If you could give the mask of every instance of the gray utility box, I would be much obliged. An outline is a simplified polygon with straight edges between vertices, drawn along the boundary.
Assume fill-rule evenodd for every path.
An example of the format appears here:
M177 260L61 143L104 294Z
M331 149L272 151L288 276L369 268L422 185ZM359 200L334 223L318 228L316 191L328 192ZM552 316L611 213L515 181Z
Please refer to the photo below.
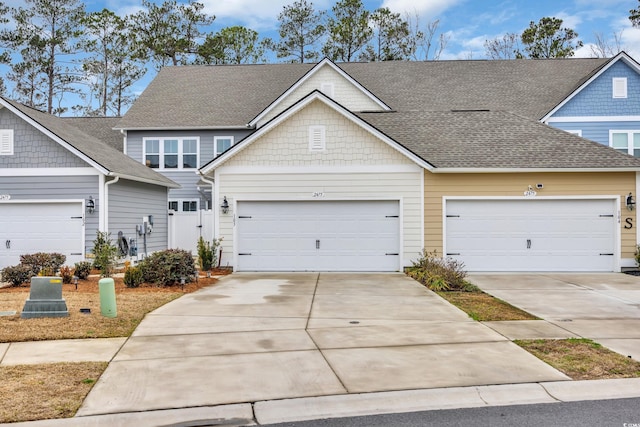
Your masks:
M65 301L62 297L62 279L59 277L32 277L31 282L29 299L27 299L21 314L21 318L65 317L70 316Z

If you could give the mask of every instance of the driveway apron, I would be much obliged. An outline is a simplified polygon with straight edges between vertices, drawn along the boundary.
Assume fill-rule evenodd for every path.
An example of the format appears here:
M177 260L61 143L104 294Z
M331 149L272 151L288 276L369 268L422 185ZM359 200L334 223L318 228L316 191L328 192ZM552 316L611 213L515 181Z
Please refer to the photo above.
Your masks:
M216 285L182 297L150 313L123 346L86 399L77 416L214 405L302 397L399 390L564 380L568 378L518 347L490 328L471 320L462 312L403 274L277 273L238 273L222 278Z

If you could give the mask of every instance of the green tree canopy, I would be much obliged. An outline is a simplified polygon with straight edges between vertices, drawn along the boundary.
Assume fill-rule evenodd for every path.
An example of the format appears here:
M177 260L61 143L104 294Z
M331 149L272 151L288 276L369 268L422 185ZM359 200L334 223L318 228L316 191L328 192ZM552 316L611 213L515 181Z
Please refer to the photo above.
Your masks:
M634 27L640 27L640 5L635 9L632 9L629 11L630 15L629 14L629 19ZM639 0L639 4L640 2L640 0Z
M360 55L360 59L370 61L406 60L410 58L412 45L409 41L410 31L408 22L402 19L400 13L393 13L387 8L379 8L372 13L370 17L370 25L372 28L373 36L371 39L372 43L368 44L365 49Z
M267 48L270 44L270 39L259 41L259 34L255 31L242 26L233 26L222 29L214 35L208 35L198 50L198 58L196 62L206 64L238 64L266 62L265 53Z
M325 33L326 29L323 23L326 15L325 11L315 11L312 3L305 0L297 0L293 4L283 7L282 12L278 15L280 40L275 46L278 58L293 58L292 62L298 62L303 63L307 61L316 61L320 54L314 47L319 40Z
M357 57L357 55L370 40L372 36L372 30L369 24L370 11L366 10L361 0L341 0L332 8L333 16L329 18L327 26L328 30L328 37L323 49L323 54L334 61L338 60L348 62Z
M573 57L576 49L583 46L583 42L578 39L578 35L574 30L562 27L562 19L551 17L543 17L537 24L531 20L529 27L521 34L521 40L524 47L524 52L520 51L516 54L516 58L523 58L527 57L536 59L543 58L552 58Z

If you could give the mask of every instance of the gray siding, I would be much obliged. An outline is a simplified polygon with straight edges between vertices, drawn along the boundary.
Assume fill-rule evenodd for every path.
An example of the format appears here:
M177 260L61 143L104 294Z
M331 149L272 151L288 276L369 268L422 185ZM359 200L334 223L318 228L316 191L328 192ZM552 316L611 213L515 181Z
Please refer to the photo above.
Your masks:
M12 200L41 200L86 199L90 196L94 197L96 209L92 215L85 212L85 253L89 252L93 245L92 243L95 238L99 220L99 210L101 206L98 191L99 185L98 176L29 176L27 177L0 177L0 194L10 195Z
M138 255L142 254L144 250L143 241L143 236L138 236L136 232L136 225L141 225L143 216L154 215L154 224L152 233L147 236L147 252L150 253L155 251L167 249L168 237L167 189L163 187L125 180L121 180L109 187L109 209L108 228L114 241L121 230L126 238L138 238Z
M5 108L0 110L0 129L14 129L14 155L10 156L0 156L0 168L43 168L66 167L85 167L89 166L88 164L76 156Z
M552 126L564 130L582 130L582 137L599 143L604 145L609 146L609 134L610 130L640 130L640 122L635 121L619 122L609 121L611 122L553 122L549 124Z
M233 136L235 144L251 133L251 130L203 130L199 131L129 131L127 134L127 154L137 161L144 163L142 142L143 138L184 137L200 137L200 149L199 165L203 166L213 160L215 151L214 142L214 136ZM195 170L177 171L158 171L182 186L178 189L171 189L169 193L169 199L176 200L200 200L200 208L206 208L206 200L197 188L197 184L200 179Z

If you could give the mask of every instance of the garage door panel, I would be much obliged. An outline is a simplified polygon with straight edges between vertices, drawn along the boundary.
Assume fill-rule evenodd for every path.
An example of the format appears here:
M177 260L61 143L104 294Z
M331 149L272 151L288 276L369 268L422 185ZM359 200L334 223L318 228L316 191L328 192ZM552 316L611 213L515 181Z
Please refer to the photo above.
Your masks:
M614 200L595 199L591 200L565 200L536 199L528 200L447 200L446 237L446 248L447 254L463 262L469 271L614 271L614 258L617 254L615 239L617 223L616 218L616 205Z
M389 256L388 253L398 254L400 245L399 236L399 203L395 201L319 201L315 202L238 202L238 254L251 253L251 255L238 255L238 269L246 271L261 270L301 271L397 271L399 267L399 256Z

